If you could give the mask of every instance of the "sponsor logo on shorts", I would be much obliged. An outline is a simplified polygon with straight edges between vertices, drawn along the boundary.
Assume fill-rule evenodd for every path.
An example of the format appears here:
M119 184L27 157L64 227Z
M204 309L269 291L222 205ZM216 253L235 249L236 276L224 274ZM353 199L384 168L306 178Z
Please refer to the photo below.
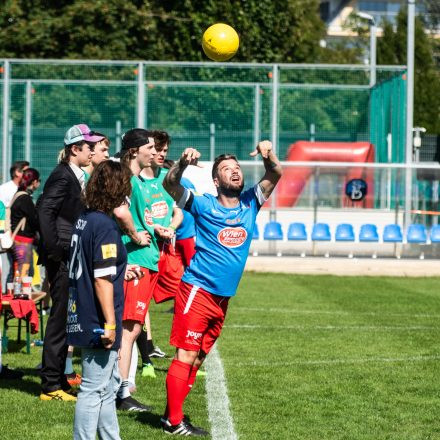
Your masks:
M144 311L146 307L146 303L141 301L137 301L136 308L137 310L141 310Z
M153 218L152 214L148 208L145 208L144 213L144 219L145 221L148 226L153 226Z
M164 201L160 201L152 204L152 214L153 218L165 218L168 213L168 206L166 202Z
M241 227L226 227L219 231L217 238L220 243L221 244L226 247L233 248L239 247L246 241L247 237L247 233L245 229Z
M186 338L192 338L196 341L202 337L202 333L200 332L196 332L191 330L187 330Z

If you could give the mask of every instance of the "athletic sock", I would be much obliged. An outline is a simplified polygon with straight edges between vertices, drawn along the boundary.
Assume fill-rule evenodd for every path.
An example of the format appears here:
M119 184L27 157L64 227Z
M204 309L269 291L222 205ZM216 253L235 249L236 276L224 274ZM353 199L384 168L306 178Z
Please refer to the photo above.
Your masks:
M129 384L129 383L128 379L123 379L121 383L120 387L117 394L120 399L124 399L128 397L130 397Z
M70 374L74 373L72 358L68 355L66 359L66 364L64 372L64 374Z
M149 350L147 337L147 333L142 329L136 341L137 342L137 346L141 355L142 363L145 364L152 364L151 360L149 356Z
M147 339L147 351L148 349L147 353L151 353L154 349L154 347L153 340L151 339Z
M168 419L171 425L177 425L183 420L183 404L185 399L189 392L188 382L191 374L192 365L174 359L169 368L166 380L167 396Z
M199 368L200 367L197 367L193 366L191 370L190 376L189 376L187 384L187 392L185 398L189 393L191 390L193 385L194 385L196 378L197 372Z

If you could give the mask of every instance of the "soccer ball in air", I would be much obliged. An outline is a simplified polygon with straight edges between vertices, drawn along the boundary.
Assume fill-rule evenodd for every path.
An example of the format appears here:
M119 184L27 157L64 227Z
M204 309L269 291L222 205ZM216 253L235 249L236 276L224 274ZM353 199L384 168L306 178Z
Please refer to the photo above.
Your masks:
M229 25L222 23L218 23L211 26L204 32L202 40L202 48L207 57L215 61L226 61L233 57L237 52L239 45L239 37L236 31Z

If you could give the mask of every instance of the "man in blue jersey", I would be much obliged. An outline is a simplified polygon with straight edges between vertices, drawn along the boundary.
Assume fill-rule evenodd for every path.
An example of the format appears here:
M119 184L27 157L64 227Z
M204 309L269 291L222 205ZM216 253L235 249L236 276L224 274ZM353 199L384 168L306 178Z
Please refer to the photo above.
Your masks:
M162 422L163 429L167 434L190 436L199 436L208 435L206 431L190 424L183 414L183 404L194 382L198 369L220 334L225 317L229 298L234 296L243 272L247 258L258 211L273 191L282 174L282 169L269 141L261 141L250 156L261 154L266 172L258 184L243 192L244 182L242 170L235 156L231 155L221 155L215 159L212 170L213 181L218 193L217 198L209 194L198 195L183 187L180 182L183 173L187 165L196 165L201 153L189 147L183 153L180 159L170 170L164 181L164 187L173 198L178 202L178 206L190 212L194 217L196 225L196 252L184 274L177 294L170 343L177 348L175 356L169 368L166 381L167 391L167 407Z

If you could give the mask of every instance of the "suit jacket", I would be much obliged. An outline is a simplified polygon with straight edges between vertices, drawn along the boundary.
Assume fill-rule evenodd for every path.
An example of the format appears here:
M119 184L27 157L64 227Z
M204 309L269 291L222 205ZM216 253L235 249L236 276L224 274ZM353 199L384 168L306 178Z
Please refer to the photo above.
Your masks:
M74 224L85 207L81 199L81 186L69 164L61 163L51 173L44 186L43 192L37 202L37 208L41 239L39 249L40 260L43 264L49 259L55 261L63 261L67 262L69 255L70 243L72 235L72 229Z

